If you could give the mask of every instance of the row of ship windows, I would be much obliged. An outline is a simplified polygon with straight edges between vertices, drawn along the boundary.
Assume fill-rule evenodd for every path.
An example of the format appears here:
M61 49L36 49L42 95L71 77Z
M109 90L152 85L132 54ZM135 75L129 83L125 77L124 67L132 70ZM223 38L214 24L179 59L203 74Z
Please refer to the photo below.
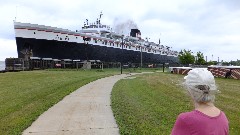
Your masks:
M63 40L63 38L59 37L58 38L58 34L56 38L56 39ZM67 36L66 35L65 40L69 40L69 37ZM33 32L33 34L36 34L36 32ZM76 38L77 40L77 37Z
M123 48L127 48L131 49L131 46L123 45ZM110 46L114 46L116 44L112 43L109 43ZM119 47L122 47L121 43L119 46L118 42L116 45L116 47L120 46ZM137 50L141 50L141 48L139 47L134 48ZM107 41L103 42L101 43L107 45ZM154 50L152 51L155 53L158 51ZM147 48L142 49L146 51L147 51ZM151 52L150 48L149 50L148 48L148 52ZM95 43L97 43L97 40L95 40Z
M129 46L123 45L123 48L127 48L131 49L131 46ZM62 40L62 38L60 37L58 37L58 34L56 38L60 40ZM140 47L137 47L134 49L139 50L140 50ZM68 36L66 36L65 40L69 40ZM106 40L105 42L103 42L101 43L107 45L107 44ZM114 46L114 43L110 43L110 47L111 45ZM158 51L154 50L152 52L156 53ZM147 48L142 49L146 51L147 51ZM150 48L149 50L148 48L148 52L151 52ZM95 43L97 43L97 40L95 40ZM36 34L36 32L33 33ZM75 38L78 39L78 37ZM122 47L121 44L120 47ZM117 46L118 48L118 43ZM151 46L151 48L152 48L152 47Z

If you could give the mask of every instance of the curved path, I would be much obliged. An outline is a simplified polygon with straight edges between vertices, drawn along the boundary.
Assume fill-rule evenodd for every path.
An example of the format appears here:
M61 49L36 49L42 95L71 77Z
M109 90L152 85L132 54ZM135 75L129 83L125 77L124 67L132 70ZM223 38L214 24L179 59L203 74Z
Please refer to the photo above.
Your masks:
M24 135L67 135L69 134L74 135L78 135L82 134L91 135L97 134L98 135L119 135L119 130L113 115L110 104L111 104L110 98L112 89L114 84L119 80L131 75L122 74L100 79L90 83L80 88L74 92L67 96L61 101L42 114L32 125L23 132Z

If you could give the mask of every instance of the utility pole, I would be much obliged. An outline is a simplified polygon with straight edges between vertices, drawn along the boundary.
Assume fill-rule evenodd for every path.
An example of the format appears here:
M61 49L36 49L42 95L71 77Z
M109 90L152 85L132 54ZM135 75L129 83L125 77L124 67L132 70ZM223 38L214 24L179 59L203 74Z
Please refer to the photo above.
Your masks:
M122 45L121 56L122 54L121 58L122 56L121 61L121 75L122 73L123 60L123 39L124 35L122 35Z

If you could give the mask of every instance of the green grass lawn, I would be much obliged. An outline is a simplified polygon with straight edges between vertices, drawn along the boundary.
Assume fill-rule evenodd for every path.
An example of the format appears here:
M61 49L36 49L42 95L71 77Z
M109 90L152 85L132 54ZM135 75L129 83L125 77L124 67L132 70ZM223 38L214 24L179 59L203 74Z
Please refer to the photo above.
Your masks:
M0 135L4 135L9 134L9 135L20 134L25 129L30 126L33 121L37 119L38 116L65 97L65 96L74 91L80 87L88 83L97 79L115 74L120 74L120 68L116 69L109 69L99 70L95 69L91 70L61 69L54 69L34 71L14 72L1 73L0 76ZM131 68L127 69L123 69L123 73L137 72L148 71L155 71L161 69L136 69Z
M14 72L9 72L0 74L0 123L0 134L3 135L10 134L8 135L19 134L25 129L41 114L49 108L58 102L64 97L73 91L74 91L85 84L100 78L115 74L120 74L119 70L110 70L102 72L99 72L99 70L95 70L87 71L80 70L78 71L36 71Z
M154 135L152 134L161 135L170 135L172 128L179 113L193 110L194 108L190 98L186 93L186 92L180 85L183 81L183 75L170 74L166 73L155 73L151 74L137 75L135 79L127 79L121 80L115 84L114 88L113 88L111 100L112 100L112 107L114 114L115 118L120 129L120 132L122 135L127 134L133 134L140 135L138 134ZM215 105L225 112L229 120L230 128L230 135L238 135L240 132L240 109L239 105L240 101L240 81L231 79L223 79L217 78L216 80L218 87L221 92L216 98Z

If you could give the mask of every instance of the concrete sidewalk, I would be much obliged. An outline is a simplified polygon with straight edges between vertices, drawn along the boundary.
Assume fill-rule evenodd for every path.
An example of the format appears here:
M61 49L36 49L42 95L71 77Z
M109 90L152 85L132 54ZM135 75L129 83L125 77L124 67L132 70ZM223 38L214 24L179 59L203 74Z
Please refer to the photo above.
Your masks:
M111 104L110 97L113 85L119 80L131 75L122 74L100 79L90 83L80 88L74 92L67 96L61 101L42 114L30 127L23 132L24 135L69 135L69 134L74 135L95 135L93 134L102 135L119 135L119 130L113 115L110 104Z

